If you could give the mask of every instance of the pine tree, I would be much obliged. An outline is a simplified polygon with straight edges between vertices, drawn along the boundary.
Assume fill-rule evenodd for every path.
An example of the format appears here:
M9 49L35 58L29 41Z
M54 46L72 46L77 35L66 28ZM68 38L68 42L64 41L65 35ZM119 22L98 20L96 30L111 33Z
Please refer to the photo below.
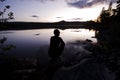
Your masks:
M117 15L116 18L118 22L120 19L120 0L118 0L117 3L117 7L116 12L117 10Z

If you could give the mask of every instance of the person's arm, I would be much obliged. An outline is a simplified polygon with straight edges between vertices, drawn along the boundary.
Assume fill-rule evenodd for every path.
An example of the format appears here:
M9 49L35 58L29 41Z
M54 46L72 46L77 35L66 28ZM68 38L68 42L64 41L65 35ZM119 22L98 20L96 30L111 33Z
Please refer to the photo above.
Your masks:
M65 45L64 41L63 41L61 37L60 40L61 38L60 43L60 52L62 53L64 49Z
M51 51L51 48L52 36L50 39L50 43L48 53L52 52Z
M65 46L65 44L63 40L62 39L61 37L61 45L64 46Z

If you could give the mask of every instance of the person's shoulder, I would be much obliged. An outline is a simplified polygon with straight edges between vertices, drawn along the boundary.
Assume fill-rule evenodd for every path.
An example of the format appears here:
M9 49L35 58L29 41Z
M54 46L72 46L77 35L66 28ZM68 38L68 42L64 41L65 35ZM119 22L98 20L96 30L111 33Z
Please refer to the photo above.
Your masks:
M61 40L63 39L61 37L57 37Z
M58 38L63 39L61 37Z
M53 38L58 39L63 39L61 37L51 36L51 39L55 39Z
M55 37L56 36L51 36L51 39L54 39Z

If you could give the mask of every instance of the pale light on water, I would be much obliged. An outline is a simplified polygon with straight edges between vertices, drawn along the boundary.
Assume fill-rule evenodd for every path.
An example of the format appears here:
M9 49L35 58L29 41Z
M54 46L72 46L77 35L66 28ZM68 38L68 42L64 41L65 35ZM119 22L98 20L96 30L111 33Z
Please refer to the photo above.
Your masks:
M66 42L69 41L82 40L90 39L91 40L96 43L97 42L96 39L92 38L92 36L95 36L95 32L93 31L89 31L89 29L67 29L63 31L61 31L61 35Z
M7 37L7 42L6 40L5 45L12 44L16 46L16 48L10 51L9 54L19 57L36 57L38 55L43 57L44 56L45 58L46 54L48 57L48 49L50 41L50 37L53 36L53 30L55 29L36 29L34 30L16 30L10 31L12 30L6 31L0 31L0 38L5 37ZM69 50L67 50L72 48L73 50L68 53L70 54L73 53L71 54L78 52L76 51L81 51L83 50L82 46L84 45L79 44L75 45L77 44L71 45L70 43L78 41L86 41L84 40L88 39L92 40L95 43L98 41L94 38L91 37L95 36L95 31L90 31L87 29L67 29L63 30L60 30L60 37L62 37L62 38L65 42L66 46L65 47L64 53L67 53L63 55L67 55Z

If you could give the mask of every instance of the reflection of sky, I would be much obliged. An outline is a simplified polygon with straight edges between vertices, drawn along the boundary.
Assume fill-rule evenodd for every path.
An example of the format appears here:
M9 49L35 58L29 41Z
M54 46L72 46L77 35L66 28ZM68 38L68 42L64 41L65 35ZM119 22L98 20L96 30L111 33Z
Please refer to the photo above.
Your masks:
M16 21L30 21L45 22L65 20L69 21L73 20L71 21L79 20L84 21L94 19L92 20L96 19L100 12L103 6L106 7L108 7L108 5L111 0L10 0L6 0L6 1L2 3L0 1L1 6L0 4L0 10L2 10L5 5L11 5L11 6L10 10L7 11L12 11L14 12L15 20ZM116 1L114 0L112 0L112 1Z
M14 55L28 55L26 56L30 55L28 56L32 55L36 55L37 51L39 54L44 52L45 50L46 55L47 54L48 48L48 46L50 42L50 37L53 36L53 30L55 29L37 29L35 30L26 30L10 31L1 31L0 34L0 38L5 37L9 38L8 39L7 42L4 43L7 45L12 44L16 46L16 48L15 50L14 48L12 53L14 53ZM65 30L60 30L61 33L60 36L64 40L66 44L70 42L83 41L83 40L85 41L86 39L90 39L94 42L97 42L95 41L97 40L90 37L94 36L94 31L91 31L83 29L67 29ZM68 46L70 45L65 45ZM80 47L79 45L78 47ZM42 49L43 51L41 51Z
M72 29L67 29L65 30L63 31L65 32L60 31L62 32L61 35L66 42L68 41L72 41L79 40L85 41L86 39L90 39L94 42L97 42L95 41L97 40L90 37L95 36L94 31L90 31L85 29L76 29L78 30L74 29L76 30Z
M18 42L22 42L26 41L28 44L28 42L32 42L36 43L41 42L42 45L42 41L44 45L46 43L47 45L49 42L50 36L53 36L53 30L55 29L38 29L34 30L25 30L11 31L6 31L8 32L2 31L0 32L1 36L2 38L2 36L6 36L8 38L12 40L10 41ZM66 29L64 30L60 30L61 34L60 35L64 40L65 42L79 40L83 40L90 39L94 41L92 42L97 42L95 41L97 40L90 37L94 36L94 31L90 31L87 29Z
M39 64L43 64L42 65L48 62L50 58L48 55L48 50L50 42L50 37L53 36L53 30L55 29L37 29L33 30L18 30L10 31L12 30L6 31L0 31L0 40L3 37L7 37L7 40L4 45L9 45L11 44L17 47L13 49L9 51L8 51L7 55L11 55L15 57L22 58L34 58L38 60ZM90 37L94 36L94 31L90 31L85 29L66 29L64 30L60 30L61 34L60 35L65 42L65 48L63 53L61 57L62 57L63 60L68 60L66 61L73 60L79 58L80 60L80 56L79 56L75 54L80 54L81 56L81 57L86 55L91 53L84 49L84 46L87 45L87 42L86 44L82 41L84 40L85 41L86 39L90 39L94 42L96 42L96 39Z

